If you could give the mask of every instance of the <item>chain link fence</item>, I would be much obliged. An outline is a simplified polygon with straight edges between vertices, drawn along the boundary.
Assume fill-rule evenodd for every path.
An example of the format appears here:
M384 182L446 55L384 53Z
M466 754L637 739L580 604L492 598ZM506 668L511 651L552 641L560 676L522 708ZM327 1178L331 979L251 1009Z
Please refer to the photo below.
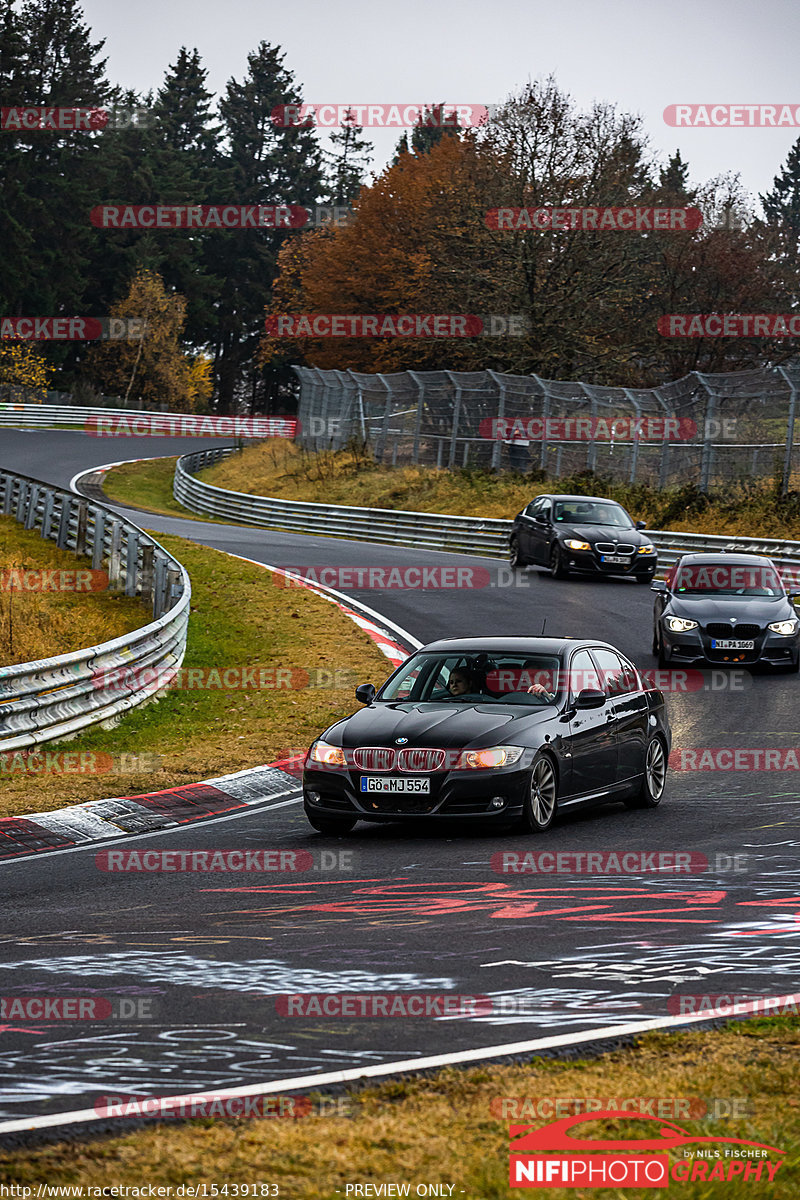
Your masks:
M300 382L298 442L307 450L339 449L355 438L369 446L377 461L393 465L420 464L447 468L464 467L524 471L540 469L555 478L589 470L620 482L639 482L661 488L693 482L703 491L722 484L749 479L779 479L782 493L800 486L796 417L800 364L800 359L779 367L718 374L693 373L653 389L613 387L494 372L427 371L374 374L293 366Z

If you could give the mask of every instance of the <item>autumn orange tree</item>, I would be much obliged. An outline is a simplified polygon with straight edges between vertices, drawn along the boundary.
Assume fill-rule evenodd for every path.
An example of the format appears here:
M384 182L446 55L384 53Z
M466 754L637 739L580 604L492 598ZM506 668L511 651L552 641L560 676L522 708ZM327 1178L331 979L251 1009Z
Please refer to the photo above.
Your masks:
M55 368L35 346L25 342L17 343L0 344L0 385L16 385L37 393L39 401L47 389Z
M207 405L212 390L210 358L188 355L179 343L186 319L186 301L182 295L167 292L161 276L150 270L138 269L124 298L111 308L113 318L133 318L142 323L140 335L129 339L110 340L93 347L87 357L87 372L94 384L105 393L119 394L127 401L158 407L165 405L172 411L195 411Z
M450 136L420 155L405 152L371 187L362 187L351 226L313 231L289 242L282 250L269 313L434 313L479 314L507 311L513 287L492 268L490 235L483 217L494 195L501 164L492 153L478 153L473 139ZM262 363L289 352L321 367L349 367L369 372L437 368L472 369L486 354L473 339L302 339L287 347L281 339L264 336L260 349Z

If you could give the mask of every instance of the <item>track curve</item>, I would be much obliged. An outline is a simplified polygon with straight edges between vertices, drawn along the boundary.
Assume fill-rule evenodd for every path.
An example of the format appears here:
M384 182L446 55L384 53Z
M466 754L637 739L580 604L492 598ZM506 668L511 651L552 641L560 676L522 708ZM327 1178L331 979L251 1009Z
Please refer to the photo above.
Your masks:
M245 1084L582 1031L667 1015L678 993L786 994L800 989L797 803L798 772L672 771L665 803L655 811L632 814L618 805L560 822L541 840L465 833L434 837L428 829L361 825L346 842L321 838L306 826L298 801L149 839L169 849L260 848L331 850L338 869L288 877L116 874L97 871L91 850L2 868L3 918L0 927L0 995L64 994L151 998L150 1016L84 1027L35 1025L4 1030L0 1065L9 1082L0 1102L0 1120L35 1112L82 1108L103 1093L165 1094ZM615 643L640 666L650 668L651 594L628 580L558 582L531 570L513 587L484 586L462 591L356 589L350 593L423 641L457 634L535 632L599 637ZM796 747L797 680L756 674L741 691L707 689L668 697L676 747ZM138 523L277 566L452 566L500 571L494 560L156 517ZM410 1019L291 1017L280 1015L277 994L332 991L439 992L493 997L493 1012L470 1016ZM492 870L492 855L505 848L559 851L694 851L707 857L710 868L694 875L504 875ZM3 431L0 461L63 486L77 472L116 457L153 456L153 439L127 439L123 448L79 434ZM163 439L157 453L183 453L192 439ZM349 869L336 858L340 851L353 852Z

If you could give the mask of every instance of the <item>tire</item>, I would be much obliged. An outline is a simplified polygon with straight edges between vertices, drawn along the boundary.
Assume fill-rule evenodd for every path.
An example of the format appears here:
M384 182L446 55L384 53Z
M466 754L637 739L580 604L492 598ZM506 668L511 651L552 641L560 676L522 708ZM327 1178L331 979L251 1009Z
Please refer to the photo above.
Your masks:
M669 665L669 661L664 653L662 637L654 632L654 652L657 656L658 660L658 665L660 669L666 669Z
M658 807L662 799L666 783L667 763L664 745L661 737L657 735L649 743L646 750L645 767L640 788L634 796L625 799L624 804L630 809L646 809Z
M637 574L635 576L637 584L644 585L649 585L654 577L649 574Z
M658 656L659 652L659 648L657 631L655 623L653 627L653 632L651 650L653 655Z
M523 806L522 829L530 833L544 832L552 823L558 809L557 796L558 787L556 769L551 759L546 755L540 755L534 761L531 770L529 790Z
M562 551L557 543L551 550L549 566L550 572L553 578L562 579L569 577L569 571L564 565Z
M511 568L515 570L522 568L528 565L526 560L520 555L518 539L516 535L511 535L509 542L509 560Z
M305 807L305 816L314 829L323 834L334 836L347 834L352 830L357 822L357 818L339 817L323 815Z

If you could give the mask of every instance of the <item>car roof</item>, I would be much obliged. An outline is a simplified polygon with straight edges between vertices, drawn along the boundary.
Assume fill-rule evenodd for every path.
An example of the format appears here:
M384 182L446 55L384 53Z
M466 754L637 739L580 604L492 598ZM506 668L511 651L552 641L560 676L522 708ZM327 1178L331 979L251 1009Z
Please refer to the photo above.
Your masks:
M747 565L751 564L763 566L766 561L773 565L771 558L764 554L750 554L738 552L727 553L719 552L699 552L685 553L679 558L680 565L701 565L736 564Z
M615 504L622 507L619 503L608 498L602 497L582 495L558 494L546 493L548 494L541 494L533 499L547 498L556 501L566 501L571 502L576 501L599 502Z
M469 638L465 637L440 639L419 648L424 651L466 654L500 654L504 653L555 654L563 653L571 648L602 647L617 650L611 644L599 639L556 637L516 636L518 637L481 637Z

